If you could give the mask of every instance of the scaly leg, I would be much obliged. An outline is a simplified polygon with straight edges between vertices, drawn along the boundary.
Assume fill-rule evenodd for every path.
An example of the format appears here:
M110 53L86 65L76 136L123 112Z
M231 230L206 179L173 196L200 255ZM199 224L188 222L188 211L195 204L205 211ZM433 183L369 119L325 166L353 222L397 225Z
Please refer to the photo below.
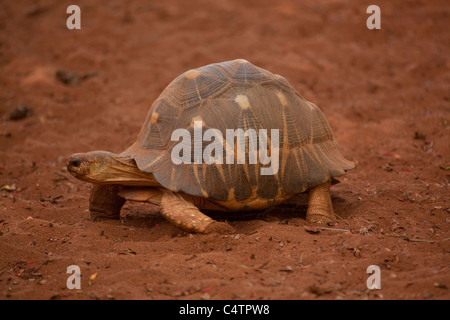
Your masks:
M161 201L161 213L163 217L175 225L188 232L207 233L215 232L220 233L225 233L232 232L233 228L225 222L219 222L212 219L203 213L192 203L188 201L179 194L166 190L165 189Z
M308 206L306 218L308 222L319 223L326 223L331 222L335 220L335 216L332 205L329 189L331 185L331 180L330 180L322 184L312 188L308 192Z

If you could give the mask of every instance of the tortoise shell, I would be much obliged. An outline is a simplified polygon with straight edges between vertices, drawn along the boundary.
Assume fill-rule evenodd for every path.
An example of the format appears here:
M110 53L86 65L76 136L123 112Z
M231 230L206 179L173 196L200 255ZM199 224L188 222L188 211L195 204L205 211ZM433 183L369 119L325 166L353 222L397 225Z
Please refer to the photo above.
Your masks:
M305 100L284 78L254 65L245 60L240 59L205 66L185 72L172 81L152 105L136 142L123 153L135 160L138 167L141 171L152 173L155 179L164 187L171 190L222 202L242 202L251 199L260 199L270 201L286 198L291 195L303 192L330 179L344 174L346 170L352 169L355 165L343 157L335 141L329 124L317 106ZM279 129L279 168L275 175L260 175L260 168L268 166L260 163L231 164L226 162L222 164L190 163L175 164L171 158L172 149L180 142L171 140L173 131L180 128L187 129L193 137L194 121L202 121L202 131L212 128L220 130L225 138L226 129L262 129L266 129L270 140L271 129ZM203 142L202 151L210 143Z

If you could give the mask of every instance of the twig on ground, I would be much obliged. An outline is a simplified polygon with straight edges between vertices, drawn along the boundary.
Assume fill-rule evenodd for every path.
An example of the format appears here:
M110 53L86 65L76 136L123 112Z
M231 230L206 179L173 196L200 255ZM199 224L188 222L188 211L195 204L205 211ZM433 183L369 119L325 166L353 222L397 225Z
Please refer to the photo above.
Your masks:
M324 230L338 231L345 232L350 232L350 230L348 229L331 228L323 227L317 227L317 229Z
M338 218L342 220L348 225L350 225L349 222L337 214L335 212L335 214Z

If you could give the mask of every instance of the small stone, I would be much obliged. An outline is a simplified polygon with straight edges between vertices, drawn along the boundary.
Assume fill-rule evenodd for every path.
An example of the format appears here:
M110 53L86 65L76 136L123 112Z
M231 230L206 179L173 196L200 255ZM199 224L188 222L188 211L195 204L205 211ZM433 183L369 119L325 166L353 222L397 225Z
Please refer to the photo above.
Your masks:
M33 111L31 107L27 105L22 105L20 104L10 113L9 118L9 119L15 121L23 119L32 115L33 113Z

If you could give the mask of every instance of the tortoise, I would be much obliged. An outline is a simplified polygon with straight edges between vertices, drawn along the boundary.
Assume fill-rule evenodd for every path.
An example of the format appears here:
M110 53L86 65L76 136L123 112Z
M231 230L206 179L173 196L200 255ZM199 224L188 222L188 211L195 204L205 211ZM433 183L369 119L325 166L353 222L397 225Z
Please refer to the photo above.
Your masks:
M308 191L307 221L318 223L327 223L335 220L329 189L335 178L354 168L355 164L343 157L333 136L330 125L318 107L304 99L282 76L274 74L242 59L208 65L187 71L176 78L167 86L151 107L135 142L121 154L99 151L72 154L67 160L67 169L76 178L93 184L90 199L90 211L93 218L106 217L119 219L121 207L126 200L148 202L159 205L162 217L188 232L204 233L229 231L231 227L225 222L216 221L199 210L234 212L263 209L275 206L297 194ZM210 153L210 158L204 156L209 140L181 141L182 136L173 135L179 128L190 134L205 133L214 128L214 142L221 143L225 150L219 148ZM264 147L264 140L272 158L271 167L279 166L263 174L263 169L268 169L269 152L264 162L260 152L259 162L251 159L255 146ZM225 141L220 136L233 129L236 134L239 128L244 134ZM238 140L243 143L244 153L237 153ZM231 153L227 162L223 160L225 151ZM259 144L254 141L254 131Z

